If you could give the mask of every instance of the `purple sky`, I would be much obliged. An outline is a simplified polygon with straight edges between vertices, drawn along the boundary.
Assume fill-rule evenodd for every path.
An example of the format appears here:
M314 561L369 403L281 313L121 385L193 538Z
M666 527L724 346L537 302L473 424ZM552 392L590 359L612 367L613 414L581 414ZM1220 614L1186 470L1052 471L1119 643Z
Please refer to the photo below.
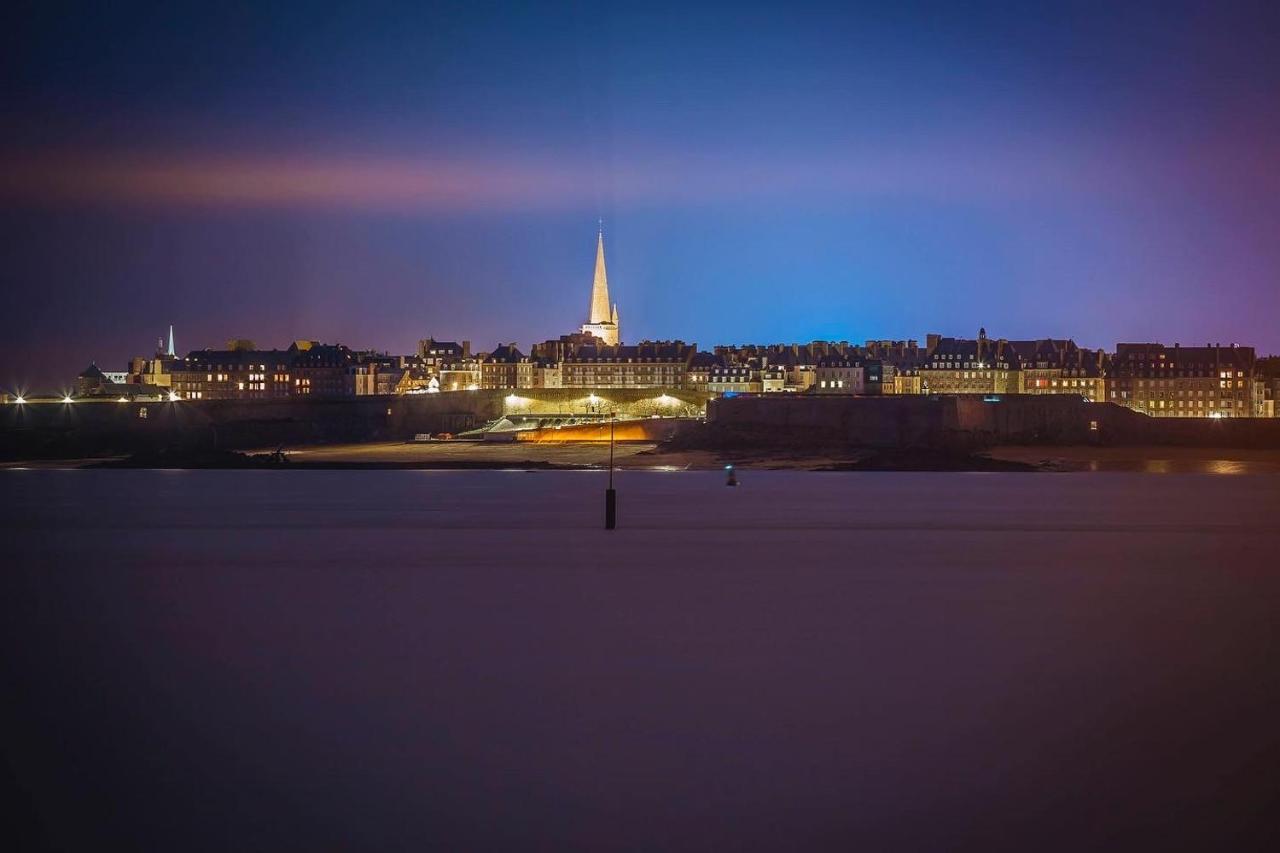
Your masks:
M305 337L407 353L421 336L527 344L575 329L587 311L596 218L605 218L612 290L627 339L680 337L701 344L974 334L980 324L999 337L1061 336L1108 349L1120 340L1242 343L1280 352L1280 13L1274 4L943 4L751 6L577 4L516 11L503 4L357 6L319 11L314 3L230 12L211 4L9 11L0 46L6 90L0 102L0 213L4 227L0 386L62 388L90 359L107 369L148 351L173 322L183 351L246 336L267 347Z

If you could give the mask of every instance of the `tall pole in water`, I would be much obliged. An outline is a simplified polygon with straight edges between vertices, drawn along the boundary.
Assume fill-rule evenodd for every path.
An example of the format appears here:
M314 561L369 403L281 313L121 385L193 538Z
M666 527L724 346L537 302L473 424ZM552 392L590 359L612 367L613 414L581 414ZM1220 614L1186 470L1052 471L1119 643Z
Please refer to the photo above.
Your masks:
M609 485L606 491L605 512L605 530L613 530L616 526L616 492L613 485L615 430L616 418L616 408L611 416L610 427Z

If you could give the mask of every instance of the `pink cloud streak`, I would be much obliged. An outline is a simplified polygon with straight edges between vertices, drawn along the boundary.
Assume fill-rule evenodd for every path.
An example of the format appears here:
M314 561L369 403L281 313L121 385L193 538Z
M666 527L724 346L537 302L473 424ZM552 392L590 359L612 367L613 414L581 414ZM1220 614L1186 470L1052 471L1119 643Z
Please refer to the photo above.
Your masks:
M796 194L808 197L846 198L895 196L984 203L1014 202L1030 198L1112 197L1137 191L1157 177L1168 178L1167 164L1133 162L1112 152L1099 154L1068 146L1052 151L999 151L984 146L941 144L864 151L828 149L805 158L678 151L655 158L619 159L598 188L589 167L558 162L481 158L423 159L347 155L323 157L188 153L156 156L138 154L62 152L0 156L0 197L38 203L368 209L427 211L558 209L594 204L600 190L616 200L640 204L722 202ZM1202 169L1203 163L1183 162L1175 170L1189 185L1192 171L1214 183L1214 171ZM1224 159L1232 168L1217 175L1230 184L1240 182L1241 158Z

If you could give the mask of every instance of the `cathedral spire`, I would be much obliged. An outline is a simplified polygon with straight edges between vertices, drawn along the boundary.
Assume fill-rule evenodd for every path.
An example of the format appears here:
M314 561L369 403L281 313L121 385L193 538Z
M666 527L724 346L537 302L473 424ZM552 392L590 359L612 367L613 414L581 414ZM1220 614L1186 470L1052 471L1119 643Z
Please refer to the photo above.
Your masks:
M610 322L610 306L603 240L602 224L599 230L590 310L588 322L592 324Z
M616 345L620 343L617 306L610 303L603 241L603 227L601 222L597 236L597 247L591 301L588 322L581 327L582 331L600 338L608 345Z
M167 354L170 357L175 357L176 355L175 351L173 327L171 323L169 330Z

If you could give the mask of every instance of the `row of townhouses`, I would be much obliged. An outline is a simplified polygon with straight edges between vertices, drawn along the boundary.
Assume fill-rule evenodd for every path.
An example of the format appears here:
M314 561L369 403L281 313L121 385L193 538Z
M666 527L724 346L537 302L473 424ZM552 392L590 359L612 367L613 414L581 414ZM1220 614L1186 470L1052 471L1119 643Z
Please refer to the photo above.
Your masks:
M646 341L632 345L622 344L618 306L610 300L602 231L598 235L589 312L579 331L521 350L516 343L502 343L486 352L473 352L469 341L421 340L413 355L353 351L344 346L298 340L285 349L260 350L249 340L230 340L224 349L199 349L178 357L171 326L167 348L162 339L153 358L134 358L126 375L105 374L93 365L76 381L79 395L128 398L140 396L189 400L354 396L461 392L483 389L577 388L590 390L653 388L682 389L714 395L790 393L837 395L974 394L1075 394L1090 400L1113 402L1158 417L1230 417L1275 416L1280 387L1280 359L1257 359L1253 347L1217 344L1193 347L1155 343L1120 343L1113 353L1079 347L1070 339L1007 340L989 338L984 328L972 339L928 334L923 347L916 340L720 346L707 353L684 341Z
M488 389L580 388L596 390L638 388L681 389L714 395L789 393L829 395L976 394L1073 394L1095 401L1114 402L1157 417L1272 417L1280 387L1280 358L1258 359L1252 347L1234 345L1168 346L1157 343L1120 343L1113 352L1078 347L1071 339L1010 340L989 338L983 329L974 339L928 335L922 347L916 340L725 346L707 352L683 341L646 341L635 345L611 344L586 331L533 345L526 354L516 343L502 343L485 352L473 352L469 341L421 340L416 354L399 355L353 350L341 345L298 340L284 349L259 349L249 340L232 340L222 349L195 350L182 357L168 351L133 360L126 375L111 375L91 366L77 380L78 396L201 400L420 394Z

